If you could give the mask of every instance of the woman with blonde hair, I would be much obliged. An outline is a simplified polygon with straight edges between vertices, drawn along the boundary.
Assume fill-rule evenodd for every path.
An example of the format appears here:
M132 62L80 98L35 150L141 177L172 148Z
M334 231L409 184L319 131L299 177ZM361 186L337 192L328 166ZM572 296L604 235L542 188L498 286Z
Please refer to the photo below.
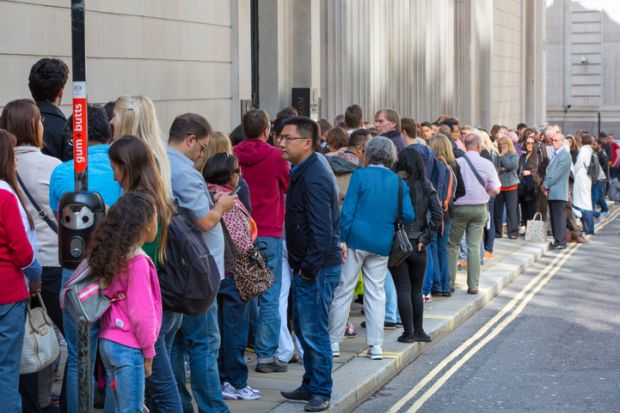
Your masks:
M494 208L495 234L496 238L502 238L503 217L504 205L506 206L507 226L507 231L509 239L516 239L519 234L519 225L518 192L519 178L518 173L519 157L511 139L506 136L498 138L498 144L500 151L500 167L498 172L501 183L501 188L500 193L496 196Z
M430 244L430 249L434 272L433 283L431 290L433 294L447 297L451 296L450 285L450 272L448 264L448 258L447 247L450 231L452 218L454 214L454 201L465 194L465 188L459 166L455 158L454 153L450 139L442 134L434 134L430 139L428 144L432 151L436 154L437 160L444 162L454 172L456 189L454 198L448 206L447 210L444 208L442 227L438 231L433 237Z
M111 122L114 130L114 140L126 135L133 135L145 141L151 150L155 159L164 184L164 188L167 194L172 197L170 165L167 155L165 146L161 137L161 132L157 118L155 107L151 99L145 96L122 96L117 99L114 109L114 116Z

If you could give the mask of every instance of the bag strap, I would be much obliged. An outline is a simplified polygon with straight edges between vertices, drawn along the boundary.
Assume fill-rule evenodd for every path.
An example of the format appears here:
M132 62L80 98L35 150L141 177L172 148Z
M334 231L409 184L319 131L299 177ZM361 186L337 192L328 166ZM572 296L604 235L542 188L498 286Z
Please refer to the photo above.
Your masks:
M484 183L484 181L477 171L472 163L467 156L468 155L464 155L463 157L468 164L470 168L474 174L476 178L485 191L486 191L486 187Z
M399 176L398 178L398 182L399 186L398 191L398 199L397 218L397 222L400 226L402 223L402 196L403 192L402 185L402 180Z
M19 174L20 173L16 173L17 179L24 193L37 212L40 218L45 221L50 228L56 233L58 233L58 229L56 223L50 219L46 212L42 209L34 199L23 182Z

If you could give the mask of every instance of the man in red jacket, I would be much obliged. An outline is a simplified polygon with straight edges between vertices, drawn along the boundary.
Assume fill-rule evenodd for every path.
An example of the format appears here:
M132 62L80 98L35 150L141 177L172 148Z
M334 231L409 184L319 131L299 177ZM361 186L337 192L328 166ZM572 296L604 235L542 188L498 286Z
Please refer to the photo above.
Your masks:
M285 207L284 196L288 189L290 166L282 157L280 150L266 143L270 133L270 122L267 113L262 110L254 110L245 114L242 121L244 132L248 139L235 146L234 153L239 161L243 176L250 188L252 215L257 224L258 230L257 246L265 248L264 254L275 278L273 285L258 297L259 312L256 328L254 346L258 358L256 371L261 373L286 372L288 367L287 363L276 359L275 356L279 341L280 318L279 311L279 299L282 275L282 243Z

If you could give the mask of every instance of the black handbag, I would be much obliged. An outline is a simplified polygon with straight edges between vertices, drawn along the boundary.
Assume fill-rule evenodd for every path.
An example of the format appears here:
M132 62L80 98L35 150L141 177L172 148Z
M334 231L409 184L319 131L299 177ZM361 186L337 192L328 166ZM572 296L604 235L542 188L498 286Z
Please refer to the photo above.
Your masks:
M414 253L414 249L405 230L404 224L402 220L402 181L399 176L398 205L396 227L388 262L388 267L394 267L399 265Z

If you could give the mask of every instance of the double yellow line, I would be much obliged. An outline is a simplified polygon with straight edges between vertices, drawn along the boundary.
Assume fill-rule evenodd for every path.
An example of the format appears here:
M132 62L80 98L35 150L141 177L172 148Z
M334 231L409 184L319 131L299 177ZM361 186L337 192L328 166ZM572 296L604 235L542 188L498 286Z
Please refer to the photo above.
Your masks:
M490 320L471 337L463 343L447 357L443 360L413 388L387 411L387 413L397 413L433 381L439 375L443 373L424 393L419 396L407 411L407 413L417 412L465 363L506 328L524 309L534 297L551 279L582 244L571 244L571 246L554 258L551 263L536 276L505 306ZM599 231L616 218L620 213L619 209L604 223L598 226L597 230ZM442 372L451 363L458 359L447 371ZM507 313L511 313L498 324L497 324ZM477 340L481 340L475 346L471 347Z

